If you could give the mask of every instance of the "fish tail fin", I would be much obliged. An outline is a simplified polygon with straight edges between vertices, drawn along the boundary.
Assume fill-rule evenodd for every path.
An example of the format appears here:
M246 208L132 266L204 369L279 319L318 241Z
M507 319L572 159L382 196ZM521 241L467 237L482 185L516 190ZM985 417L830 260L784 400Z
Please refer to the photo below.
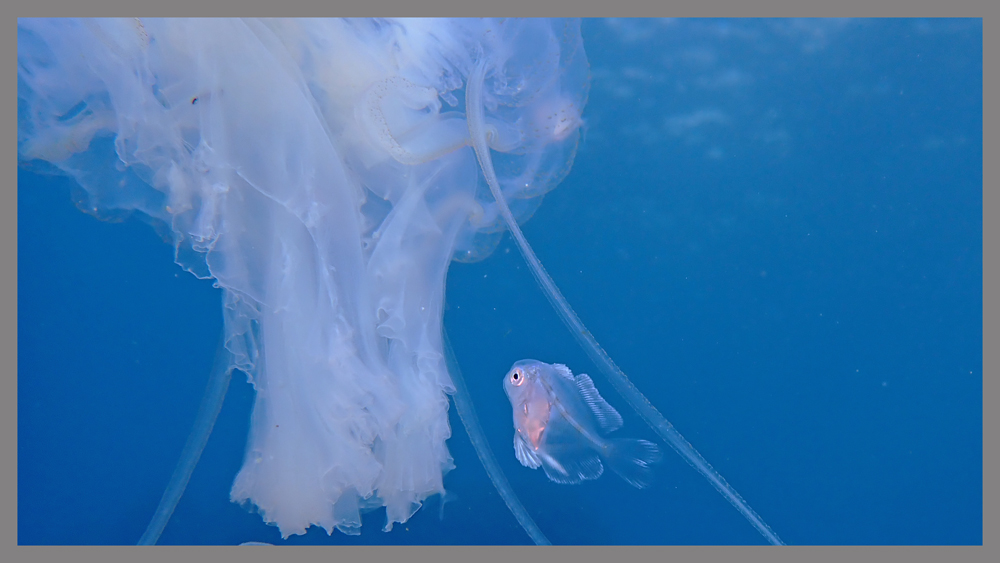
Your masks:
M651 465L658 462L662 459L662 452L656 444L645 440L631 439L615 439L608 443L605 452L606 461L610 468L632 486L641 489L649 485L652 480L652 470Z

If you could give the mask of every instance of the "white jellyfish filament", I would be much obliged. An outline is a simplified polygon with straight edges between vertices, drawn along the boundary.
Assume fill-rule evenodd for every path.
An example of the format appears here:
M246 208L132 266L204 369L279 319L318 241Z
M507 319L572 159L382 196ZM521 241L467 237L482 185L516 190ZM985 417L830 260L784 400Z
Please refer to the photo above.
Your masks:
M178 462L151 520L136 545L152 545L156 544L182 496L208 441L222 407L231 379L233 368L231 355L225 346L225 333L223 333L218 346L212 371L191 432L185 444Z
M487 70L487 59L481 59L468 79L466 104L471 138L481 167L505 222L538 284L554 309L585 352L604 373L617 391L654 431L658 434L683 458L712 484L772 545L783 545L782 541L737 492L651 403L627 377L604 350L576 314L546 271L525 238L507 205L494 170L488 142L490 133L486 128L483 116L483 84Z

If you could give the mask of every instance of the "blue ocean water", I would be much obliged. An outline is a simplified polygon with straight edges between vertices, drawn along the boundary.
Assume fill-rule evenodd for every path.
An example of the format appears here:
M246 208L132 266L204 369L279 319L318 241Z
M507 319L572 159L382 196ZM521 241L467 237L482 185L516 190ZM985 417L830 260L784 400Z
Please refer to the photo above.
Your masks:
M982 21L978 20L586 20L583 29L593 75L586 130L572 171L524 227L526 236L581 318L638 386L787 543L795 544L982 544ZM28 165L18 171L18 539L20 544L131 544L141 536L177 460L204 390L221 326L219 291L174 266L171 248L142 221L100 222L73 207L71 181L34 174ZM514 460L510 409L500 382L512 362L528 356L588 373L626 420L621 434L654 440L654 435L613 391L553 313L508 237L487 261L451 265L446 325L489 440L522 503L554 544L757 544L764 539L700 476L669 450L650 489L638 492L611 474L581 486L559 486ZM444 483L456 496L440 514L432 499L408 523L383 534L384 510L367 514L360 538L316 530L282 541L276 529L227 499L242 460L252 401L252 388L237 373L209 445L161 543L509 544L529 542L490 484L454 412L450 447L457 466Z

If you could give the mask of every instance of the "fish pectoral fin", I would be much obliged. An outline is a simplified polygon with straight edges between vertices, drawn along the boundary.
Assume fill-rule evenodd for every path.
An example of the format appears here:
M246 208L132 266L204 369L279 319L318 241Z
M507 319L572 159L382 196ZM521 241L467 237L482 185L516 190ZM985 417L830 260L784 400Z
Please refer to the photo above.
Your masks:
M597 454L590 450L580 450L572 452L561 452L551 456L548 452L539 452L543 469L551 481L562 484L577 484L587 480L597 479L603 474L604 468Z
M514 438L514 445L515 455L519 462L524 466L532 469L536 469L542 465L542 463L535 451L531 448L520 433L515 433Z

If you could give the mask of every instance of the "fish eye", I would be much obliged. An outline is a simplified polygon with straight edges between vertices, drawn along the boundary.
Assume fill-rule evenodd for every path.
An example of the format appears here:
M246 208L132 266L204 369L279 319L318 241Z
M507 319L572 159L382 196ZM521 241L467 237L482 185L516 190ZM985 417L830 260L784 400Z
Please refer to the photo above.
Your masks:
M515 368L512 372L510 376L511 381L515 386L519 386L523 383L524 379L524 375L520 368Z

